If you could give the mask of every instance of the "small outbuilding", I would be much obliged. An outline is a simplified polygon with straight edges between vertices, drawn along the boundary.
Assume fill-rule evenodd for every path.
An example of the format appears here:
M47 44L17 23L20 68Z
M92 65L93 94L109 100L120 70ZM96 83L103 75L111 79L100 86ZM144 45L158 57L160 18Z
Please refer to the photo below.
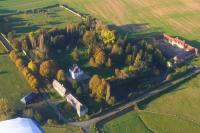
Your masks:
M77 79L77 80L81 78L84 74L84 73L79 67L77 64L74 64L69 70L70 74L72 79Z
M35 99L37 98L37 93L32 92L23 97L20 101L25 104L31 104L34 100Z

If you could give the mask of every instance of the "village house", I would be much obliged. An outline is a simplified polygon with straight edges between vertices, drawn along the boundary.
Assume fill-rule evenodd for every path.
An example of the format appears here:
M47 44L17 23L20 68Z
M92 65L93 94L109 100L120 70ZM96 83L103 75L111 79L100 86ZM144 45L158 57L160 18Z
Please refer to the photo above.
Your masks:
M67 96L66 97L66 99L69 104L71 104L71 105L76 111L79 117L81 117L85 115L88 111L88 108L81 103L70 93L66 94L66 93L68 90L61 84L56 80L53 81L53 86L56 91L63 97Z
M54 89L63 97L66 95L66 91L65 87L56 80L54 80L52 84L53 84Z
M72 78L73 79L77 79L77 80L81 78L82 75L83 77L84 73L79 67L77 64L74 64L69 70L70 74Z
M85 115L86 113L87 115L88 109L86 106L82 105L83 104L79 102L72 94L69 94L66 96L67 102L71 104L73 108L75 108L76 111L79 117L81 117Z
M163 34L162 39L158 42L160 43L158 43L161 49L161 52L162 50L164 54L165 52L171 59L172 60L167 63L168 65L168 67L172 67L173 65L177 65L182 63L189 59L193 58L193 57L198 55L198 49L193 47L185 42L184 40L180 40L178 37L174 38L166 34Z

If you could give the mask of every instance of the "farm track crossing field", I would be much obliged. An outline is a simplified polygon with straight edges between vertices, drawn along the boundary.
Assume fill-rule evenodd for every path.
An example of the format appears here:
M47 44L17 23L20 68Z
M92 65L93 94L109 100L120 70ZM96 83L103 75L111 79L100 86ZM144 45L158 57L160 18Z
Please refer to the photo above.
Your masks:
M0 90L0 97L3 98L7 98L9 102L12 109L19 109L22 105L20 101L21 98L27 94L30 90L30 89L26 81L21 75L18 71L15 65L9 58L7 55L0 55L0 85L1 83Z
M131 36L134 36L138 34L157 32L165 32L174 36L178 36L188 41L193 45L200 48L200 44L198 44L200 41L200 24L199 26L200 18L200 0L169 0L165 1L157 0L141 0L143 1L135 0L79 0L73 1L75 0L67 0L66 2L69 6L74 8L79 11L91 14L103 20L109 24L113 24L113 23L122 28L128 30L132 33Z

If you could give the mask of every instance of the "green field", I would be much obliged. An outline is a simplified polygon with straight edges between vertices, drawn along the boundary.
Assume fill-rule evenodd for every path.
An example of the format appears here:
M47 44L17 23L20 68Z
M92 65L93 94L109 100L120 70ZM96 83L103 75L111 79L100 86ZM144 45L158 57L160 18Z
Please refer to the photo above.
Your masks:
M149 130L140 118L139 114L137 112L133 112L134 111L127 113L127 114L117 118L112 121L111 121L107 123L103 126L103 131L106 133L149 133L152 131L150 130Z
M7 51L3 45L1 41L0 42L0 54L5 54Z
M199 117L200 107L198 105L200 101L200 95L199 97L200 91L200 75L197 75L197 76L190 80L185 82L174 89L177 89L173 91L164 95L157 97L152 101L149 104L143 105L143 110L139 111L139 115L144 124L152 131L155 132L164 133L168 132L173 133L182 132L180 133L196 132L200 132L200 115ZM135 118L135 114L128 113L118 118L111 121L104 125L103 130L105 127L105 130L109 130L109 133L117 133L111 128L113 128L112 123L118 123L118 127L116 128L122 128L126 125L128 127L135 124L134 124L137 119L133 120L131 117ZM141 124L141 122L137 120L137 124ZM127 122L124 121L130 121L126 124L123 124ZM144 132L140 128L140 132ZM128 132L126 133L130 133L132 132ZM121 132L120 130L119 133Z
M30 90L28 85L26 81L21 75L16 68L14 63L12 62L11 61L8 56L1 55L0 58L0 85L1 83L0 90L0 98L7 98L9 102L12 109L19 109L22 105L20 101L21 98L27 94Z
M61 127L52 127L44 126L43 128L46 132L47 133L82 133L82 131L78 128L69 126Z
M46 12L40 13L21 13L7 17L6 18L7 22L4 27L10 27L11 30L18 34L31 32L42 28L65 28L68 23L76 23L81 21L81 19L68 11L62 8L58 7L52 7L54 8L50 8L46 9ZM17 13L15 12L40 8L50 6L61 3L65 3L61 1L59 1L59 2L55 0L45 0L37 1L31 0L28 2L24 0L7 0L3 1L0 1L0 15L4 15L12 13ZM2 28L2 32L5 32L5 29Z
M89 13L101 19L110 24L115 24L120 27L124 29L128 29L128 30L132 29L134 36L136 33L140 34L148 32L165 32L175 36L179 36L194 45L200 48L199 41L200 43L199 33L200 35L200 24L199 26L200 18L200 0L192 0L188 2L188 0L169 0L165 1L157 0L144 0L140 1L136 0L67 0L66 2L72 7L81 12Z

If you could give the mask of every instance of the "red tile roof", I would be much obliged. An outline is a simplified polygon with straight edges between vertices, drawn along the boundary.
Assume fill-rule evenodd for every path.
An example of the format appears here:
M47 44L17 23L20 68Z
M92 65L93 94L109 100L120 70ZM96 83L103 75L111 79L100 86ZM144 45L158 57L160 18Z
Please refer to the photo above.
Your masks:
M170 42L174 42L175 43L181 47L185 47L183 48L188 51L197 50L197 49L188 44L183 40L180 40L178 37L174 38L166 34L163 34L164 39L165 39Z

